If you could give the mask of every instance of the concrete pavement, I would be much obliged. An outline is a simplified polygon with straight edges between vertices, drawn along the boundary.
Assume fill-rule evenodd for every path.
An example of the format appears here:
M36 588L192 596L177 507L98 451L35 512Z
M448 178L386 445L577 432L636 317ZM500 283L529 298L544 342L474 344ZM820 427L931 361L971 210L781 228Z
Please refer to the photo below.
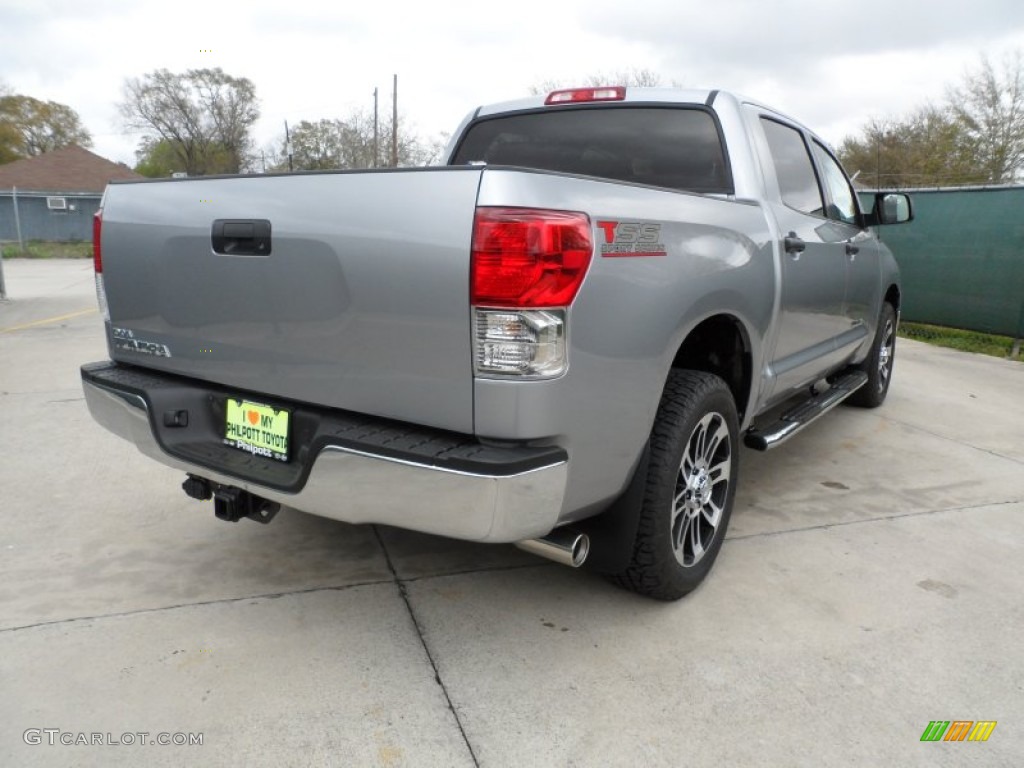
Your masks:
M886 405L875 412L841 408L774 453L743 453L741 483L728 540L708 582L679 604L659 604L615 589L590 573L567 570L509 548L475 545L384 528L354 527L285 510L268 526L225 523L181 492L179 474L153 463L93 423L82 400L77 366L106 356L88 262L43 262L5 261L9 301L0 304L0 765L110 765L569 766L939 765L1018 766L1024 751L1024 365L899 341L894 385ZM921 743L920 736L931 720L995 720L999 723L986 743ZM108 741L147 731L142 743L49 745L43 728ZM149 745L161 732L202 734L203 745Z

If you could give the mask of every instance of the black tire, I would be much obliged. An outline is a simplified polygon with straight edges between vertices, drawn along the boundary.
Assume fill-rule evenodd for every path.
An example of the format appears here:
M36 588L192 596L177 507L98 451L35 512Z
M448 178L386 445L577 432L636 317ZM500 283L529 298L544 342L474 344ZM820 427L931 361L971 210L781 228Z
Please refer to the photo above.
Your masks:
M857 368L867 374L869 381L848 398L846 402L856 407L873 408L880 406L886 398L892 377L895 359L895 348L897 329L896 311L889 302L884 302L880 314L879 322L870 354Z
M610 577L619 586L660 600L677 600L696 588L711 569L723 542L732 510L738 471L738 421L735 403L729 388L720 377L705 372L672 370L665 388L650 438L650 459L638 530L629 566L623 571ZM709 434L716 442L704 442Z

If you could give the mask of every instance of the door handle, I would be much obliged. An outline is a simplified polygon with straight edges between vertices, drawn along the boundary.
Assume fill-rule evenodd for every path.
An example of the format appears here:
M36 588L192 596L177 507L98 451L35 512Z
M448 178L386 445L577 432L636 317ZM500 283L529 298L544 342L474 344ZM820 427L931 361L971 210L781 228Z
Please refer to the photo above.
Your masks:
M271 253L271 224L269 220L260 219L238 220L217 219L212 223L211 238L212 249L216 253L227 255L247 255L266 256Z
M795 232L791 231L784 239L783 244L786 252L796 256L804 251L806 247L806 244L804 240L797 236Z

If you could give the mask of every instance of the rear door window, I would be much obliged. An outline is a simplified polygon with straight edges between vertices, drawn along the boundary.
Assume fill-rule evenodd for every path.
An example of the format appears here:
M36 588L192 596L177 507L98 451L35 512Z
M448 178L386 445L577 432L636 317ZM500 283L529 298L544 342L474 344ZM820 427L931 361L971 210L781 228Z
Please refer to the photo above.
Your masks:
M482 119L471 125L455 152L451 165L479 162L585 175L687 191L710 193L733 193L732 180L717 124L710 111L702 108L605 107L551 110L518 113Z

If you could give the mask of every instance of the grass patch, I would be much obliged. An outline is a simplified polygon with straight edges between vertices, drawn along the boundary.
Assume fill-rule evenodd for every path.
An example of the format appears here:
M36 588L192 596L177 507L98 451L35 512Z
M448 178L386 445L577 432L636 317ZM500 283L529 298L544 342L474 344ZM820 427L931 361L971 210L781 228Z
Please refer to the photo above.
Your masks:
M84 241L60 242L33 240L26 242L24 252L20 249L17 243L3 245L2 253L4 259L19 258L48 259L55 258L92 258L92 244Z
M1003 358L1009 358L1012 351L1014 340L1010 337L920 323L900 322L899 335L906 338L963 351L988 355Z

